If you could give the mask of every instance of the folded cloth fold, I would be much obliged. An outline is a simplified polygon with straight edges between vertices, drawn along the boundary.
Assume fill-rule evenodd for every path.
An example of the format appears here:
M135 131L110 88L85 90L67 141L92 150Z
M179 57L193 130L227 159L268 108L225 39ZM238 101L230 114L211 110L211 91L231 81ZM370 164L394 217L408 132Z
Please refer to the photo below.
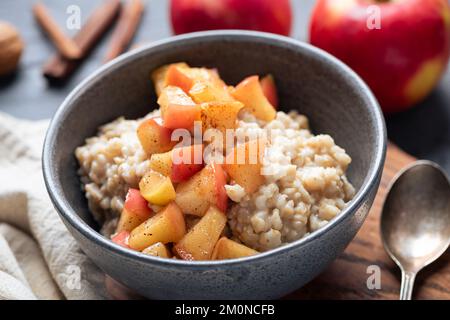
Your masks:
M0 112L0 299L107 299L108 295L105 288L104 274L86 256L66 229L52 205L45 188L41 166L41 157L43 141L49 120L39 121L20 120Z

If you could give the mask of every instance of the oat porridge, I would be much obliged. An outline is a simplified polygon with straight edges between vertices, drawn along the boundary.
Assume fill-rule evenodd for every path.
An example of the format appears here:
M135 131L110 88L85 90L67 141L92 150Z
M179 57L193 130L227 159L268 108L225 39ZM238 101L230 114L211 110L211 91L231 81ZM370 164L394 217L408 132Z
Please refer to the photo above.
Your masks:
M156 69L152 74L160 108L137 120L118 119L101 127L97 136L86 139L85 145L78 147L75 154L80 166L79 172L83 188L91 211L101 226L101 233L124 247L160 257L190 260L209 260L239 258L276 248L299 239L325 225L341 212L356 192L345 175L352 158L327 135L312 135L306 117L294 111L288 113L277 111L278 99L274 79L270 75L261 79L257 76L248 77L234 87L225 84L215 69L193 68L184 63L176 63ZM201 139L196 138L199 130Z

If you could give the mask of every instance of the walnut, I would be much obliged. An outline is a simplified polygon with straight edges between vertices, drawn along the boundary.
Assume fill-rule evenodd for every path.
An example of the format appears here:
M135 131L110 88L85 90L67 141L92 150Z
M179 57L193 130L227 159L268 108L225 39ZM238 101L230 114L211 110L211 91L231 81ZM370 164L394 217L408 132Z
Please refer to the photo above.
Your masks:
M0 21L0 76L8 74L12 72L16 69L22 53L24 45L20 35L16 29L10 24L2 21Z

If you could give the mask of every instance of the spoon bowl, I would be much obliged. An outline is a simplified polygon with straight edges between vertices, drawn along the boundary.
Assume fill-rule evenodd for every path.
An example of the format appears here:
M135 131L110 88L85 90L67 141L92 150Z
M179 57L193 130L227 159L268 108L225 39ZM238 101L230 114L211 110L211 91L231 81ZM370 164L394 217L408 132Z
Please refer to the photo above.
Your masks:
M444 171L436 164L430 161L417 161L405 169L394 179L384 203L381 220L381 234L386 251L402 270L402 282L401 299L410 299L415 276L420 270L434 261L444 253L450 244L450 182Z

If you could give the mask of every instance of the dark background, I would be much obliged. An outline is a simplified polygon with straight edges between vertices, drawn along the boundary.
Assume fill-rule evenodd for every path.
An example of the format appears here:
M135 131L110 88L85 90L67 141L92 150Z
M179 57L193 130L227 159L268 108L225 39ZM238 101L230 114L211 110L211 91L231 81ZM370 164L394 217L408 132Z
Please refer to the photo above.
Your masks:
M19 71L11 77L0 80L0 110L18 117L30 119L41 119L51 117L65 97L79 82L101 65L108 40L108 33L83 64L64 86L55 87L49 86L41 74L42 65L54 52L53 46L44 36L34 21L31 10L34 0L0 0L0 20L5 20L10 22L18 28L24 39L26 47ZM406 151L419 158L434 160L443 166L450 174L450 69L448 69L445 77L427 100L413 109L394 116L387 117L386 121L390 140L397 144ZM142 43L167 37L172 35L169 18L167 0L147 0L145 14L133 43ZM99 4L102 0L42 0L51 10L51 14L57 19L61 26L65 26L67 6L75 4L81 8L82 22L86 20L93 8ZM309 16L315 0L292 0L294 16L294 22L291 35L296 39L307 41ZM68 31L72 34L77 31Z

